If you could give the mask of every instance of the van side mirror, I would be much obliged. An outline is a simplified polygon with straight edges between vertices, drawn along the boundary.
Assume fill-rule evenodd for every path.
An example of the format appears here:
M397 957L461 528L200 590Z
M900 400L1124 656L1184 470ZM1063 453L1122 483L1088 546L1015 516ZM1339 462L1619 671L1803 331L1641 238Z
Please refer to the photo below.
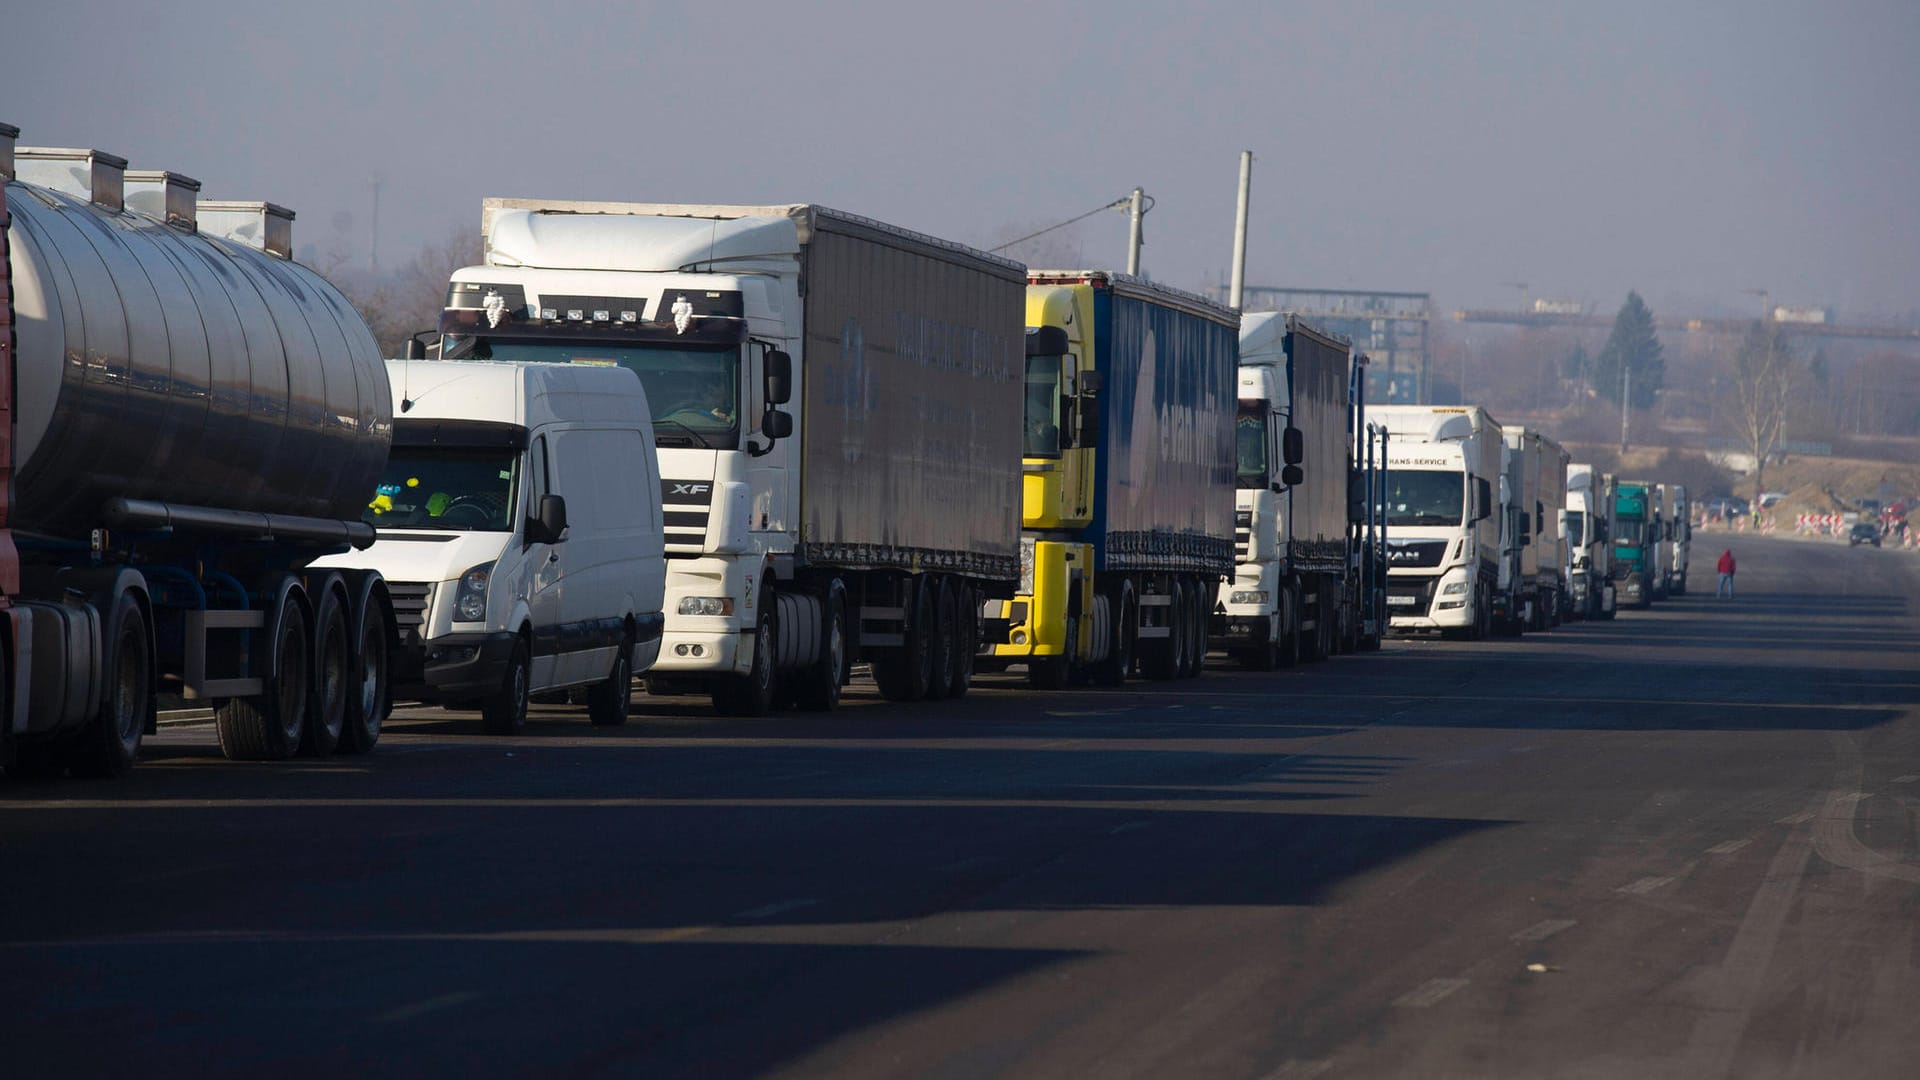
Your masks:
M764 382L766 399L771 404L785 404L790 400L792 388L791 360L790 355L781 350L773 349L767 352L764 358Z
M536 515L527 522L525 530L526 539L530 543L543 543L550 544L562 542L568 525L564 496L549 494L540 497Z
M1283 432L1282 447L1283 461L1289 465L1299 465L1304 459L1304 437L1300 429L1289 425Z
M1283 466L1281 473L1281 482L1288 487L1302 484L1304 480L1304 473L1299 465L1290 464Z

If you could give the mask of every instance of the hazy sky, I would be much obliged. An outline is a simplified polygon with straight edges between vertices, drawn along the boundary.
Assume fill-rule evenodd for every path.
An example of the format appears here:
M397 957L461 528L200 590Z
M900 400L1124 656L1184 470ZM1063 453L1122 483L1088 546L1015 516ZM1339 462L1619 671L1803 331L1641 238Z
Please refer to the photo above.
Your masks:
M1747 288L1768 288L1774 300L1903 315L1920 309L1920 1L1683 3L999 3L419 3L331 0L283 13L279 5L176 0L166 4L29 2L0 19L0 120L21 126L23 145L92 146L201 179L207 198L266 198L296 209L295 243L366 263L375 179L381 179L378 254L388 266L476 221L486 195L704 202L819 202L982 247L1075 215L1141 186L1157 201L1146 222L1145 269L1158 279L1194 290L1226 278L1240 150L1256 153L1248 279L1252 284L1432 291L1441 307L1517 305L1514 282L1611 311L1631 287L1669 309L1757 311ZM1113 211L1076 227L1088 263L1124 266L1126 219Z

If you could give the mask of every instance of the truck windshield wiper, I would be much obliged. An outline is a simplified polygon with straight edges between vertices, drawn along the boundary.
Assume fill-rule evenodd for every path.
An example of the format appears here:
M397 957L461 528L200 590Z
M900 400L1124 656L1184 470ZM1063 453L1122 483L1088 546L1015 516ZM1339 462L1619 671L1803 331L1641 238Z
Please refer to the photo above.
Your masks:
M680 433L670 445L685 446L690 445L706 449L717 448L692 429L677 421L662 419L653 420L656 436L656 443L661 442L660 434L662 426L669 426Z

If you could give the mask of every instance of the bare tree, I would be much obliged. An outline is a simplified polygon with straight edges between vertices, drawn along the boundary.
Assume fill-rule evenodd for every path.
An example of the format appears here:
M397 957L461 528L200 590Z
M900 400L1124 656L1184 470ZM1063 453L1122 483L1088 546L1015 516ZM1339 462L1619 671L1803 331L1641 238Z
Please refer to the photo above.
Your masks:
M1756 321L1735 351L1733 361L1733 407L1728 413L1735 439L1753 458L1754 505L1758 505L1760 495L1764 490L1763 476L1767 461L1779 445L1793 405L1793 388L1799 373L1797 361L1778 326Z
M384 356L400 357L407 338L416 332L435 328L447 298L449 278L456 268L478 264L482 258L480 235L470 228L455 229L439 242L427 244L402 266L376 276L348 265L338 265L327 275L358 310L375 335Z

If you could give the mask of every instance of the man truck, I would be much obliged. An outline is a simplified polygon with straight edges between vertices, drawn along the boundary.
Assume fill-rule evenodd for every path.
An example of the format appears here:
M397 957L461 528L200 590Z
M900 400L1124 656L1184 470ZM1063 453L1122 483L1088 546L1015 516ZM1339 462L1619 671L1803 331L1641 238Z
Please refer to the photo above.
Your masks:
M1268 670L1379 642L1384 581L1367 572L1377 537L1366 534L1365 493L1373 478L1373 460L1365 455L1366 415L1356 365L1346 339L1323 332L1294 316L1262 311L1243 315L1240 336L1234 574L1221 584L1210 623L1210 643L1253 669Z
M14 148L18 129L0 125L0 222L0 424L0 763L27 774L117 775L132 767L163 692L214 708L220 748L233 759L372 749L391 701L386 672L394 622L385 586L378 573L311 569L316 557L372 543L374 530L359 520L388 454L392 426L386 377L373 336L349 303L321 276L291 261L291 212L274 204L200 201L198 182L170 171L127 171L125 159L96 150Z
M1566 467L1567 501L1565 525L1570 612L1574 619L1612 619L1615 613L1615 584L1611 575L1611 515L1614 504L1613 491L1615 481L1612 474L1596 472L1591 464L1571 463Z
M1388 600L1391 628L1408 631L1437 631L1453 636L1483 638L1490 632L1500 581L1501 520L1497 494L1502 476L1503 429L1481 406L1462 406L1387 406L1373 410L1374 418L1390 433L1382 509L1387 530Z
M956 244L817 205L723 206L487 199L483 204L484 265L456 270L440 325L439 357L621 365L639 374L651 407L665 512L665 621L658 658L645 680L651 693L704 690L725 714L759 715L778 704L832 710L857 659L866 661L883 696L906 701L962 695L970 684L986 598L1011 596L1018 575L1024 273L1021 265Z
M1031 684L1054 689L1085 678L1109 685L1121 683L1135 668L1151 679L1197 676L1207 647L1208 616L1219 582L1233 573L1236 387L1238 313L1191 295L1121 274L1098 271L1037 271L1029 274L1025 373L1027 440L1023 455L1019 582L1012 598L983 608L995 665L1024 664Z

